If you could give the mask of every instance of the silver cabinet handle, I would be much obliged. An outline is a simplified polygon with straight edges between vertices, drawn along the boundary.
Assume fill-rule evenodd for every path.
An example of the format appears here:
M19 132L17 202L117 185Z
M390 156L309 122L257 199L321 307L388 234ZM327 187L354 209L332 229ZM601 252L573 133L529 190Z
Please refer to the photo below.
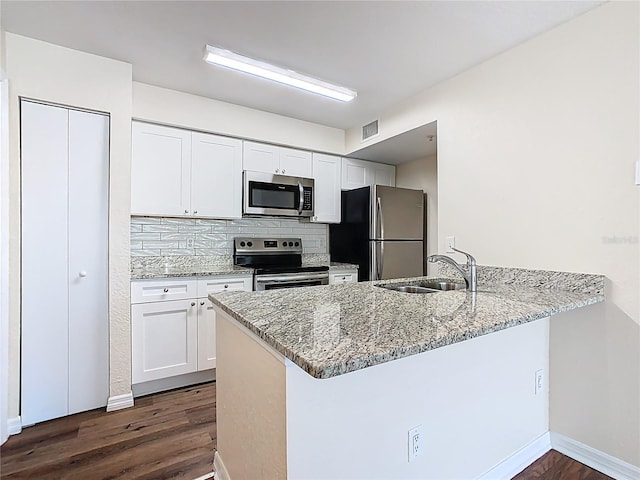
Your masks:
M279 174L280 172L279 168L278 170L277 168L275 171L276 174Z
M205 304L205 302L203 301L199 304L202 306L206 305Z
M169 291L169 289L168 288L164 288L164 293L168 293Z
M198 213L197 210L194 210L193 213L196 214Z
M225 284L224 287L226 290L228 288L228 284Z
M79 274L80 277L85 277L87 276L87 272L85 271L80 271Z
M196 305L196 302L192 302L191 305L192 307Z
M282 174L285 174L285 170L283 168L282 170Z
M189 210L185 209L184 213L187 214L189 213Z

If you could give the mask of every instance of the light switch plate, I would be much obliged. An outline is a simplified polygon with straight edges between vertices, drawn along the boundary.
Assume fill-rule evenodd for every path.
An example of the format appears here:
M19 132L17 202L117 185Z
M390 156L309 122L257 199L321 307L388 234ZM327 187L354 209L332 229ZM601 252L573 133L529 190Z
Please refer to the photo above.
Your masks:
M446 253L456 253L452 249L453 246L455 249L455 236L446 236L445 240L446 248Z

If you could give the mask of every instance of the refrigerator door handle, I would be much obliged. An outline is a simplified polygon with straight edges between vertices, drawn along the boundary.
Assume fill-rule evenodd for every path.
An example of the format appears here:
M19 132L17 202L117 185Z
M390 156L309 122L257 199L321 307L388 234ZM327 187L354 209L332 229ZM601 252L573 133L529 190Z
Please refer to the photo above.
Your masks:
M383 270L384 266L384 242L380 242L380 254L378 257L379 262L377 276L378 274L378 280L381 280Z
M381 199L382 198L378 197L376 199L377 208L377 212L378 222L380 230L380 236L375 238L379 238L383 240L385 239L384 230L384 220L382 212ZM375 233L377 234L377 230Z

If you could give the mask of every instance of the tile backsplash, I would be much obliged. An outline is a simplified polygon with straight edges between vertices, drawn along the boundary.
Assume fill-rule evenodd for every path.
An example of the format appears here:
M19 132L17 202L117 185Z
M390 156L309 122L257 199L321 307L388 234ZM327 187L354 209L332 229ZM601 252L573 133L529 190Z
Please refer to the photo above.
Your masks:
M238 236L255 237L297 237L302 238L303 254L328 254L328 225L302 222L297 219L279 218L246 218L235 220L143 217L131 217L131 256L160 256L189 255L208 256L233 254L233 239Z

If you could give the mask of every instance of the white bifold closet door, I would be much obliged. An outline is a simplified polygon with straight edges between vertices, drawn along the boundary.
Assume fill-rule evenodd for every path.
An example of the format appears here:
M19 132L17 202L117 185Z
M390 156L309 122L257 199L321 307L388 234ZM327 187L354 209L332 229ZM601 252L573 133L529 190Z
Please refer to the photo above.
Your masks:
M22 252L21 410L22 424L27 425L103 406L108 402L109 388L108 263L109 127L109 116L22 100L21 105Z

